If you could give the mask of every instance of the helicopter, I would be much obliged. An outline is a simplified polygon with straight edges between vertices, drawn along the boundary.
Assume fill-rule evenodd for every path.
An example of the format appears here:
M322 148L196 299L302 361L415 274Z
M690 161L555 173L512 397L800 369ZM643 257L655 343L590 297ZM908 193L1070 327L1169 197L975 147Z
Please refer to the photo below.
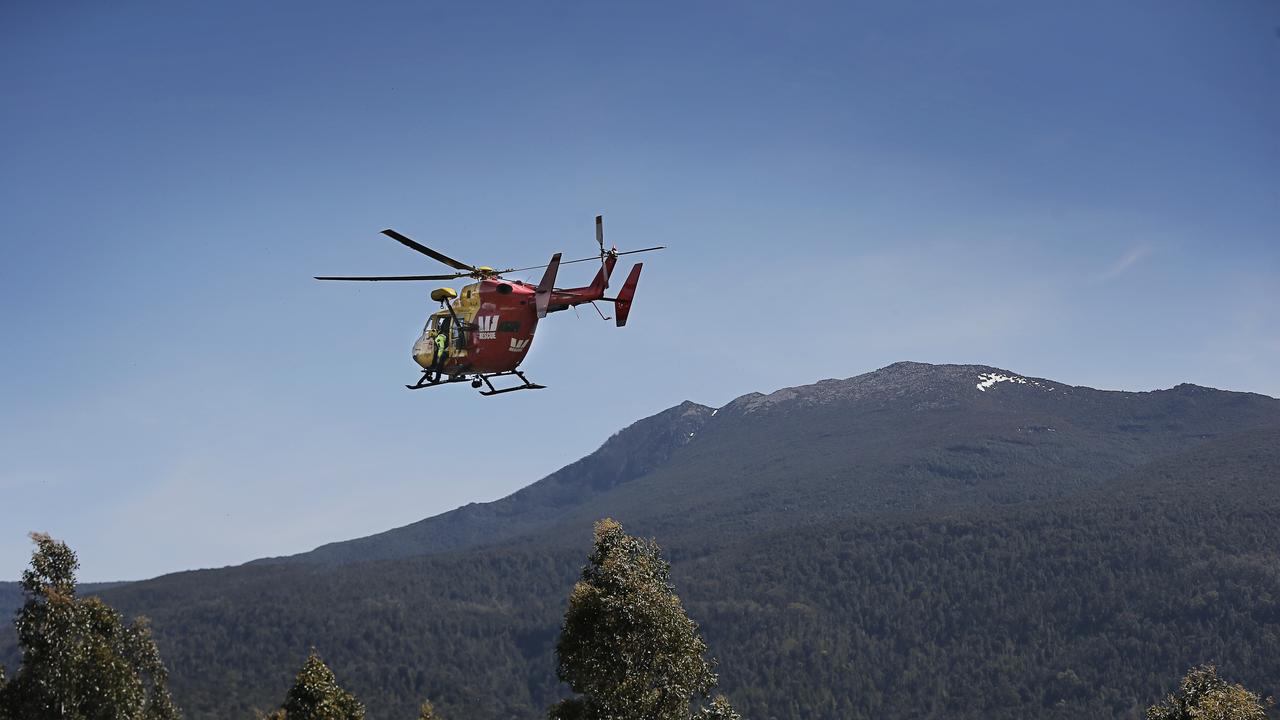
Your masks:
M435 281L468 278L476 280L457 291L445 286L432 291L429 298L440 303L440 309L428 317L421 334L412 347L412 358L422 369L421 379L405 388L416 390L467 381L484 396L546 388L530 381L518 367L528 354L539 320L553 313L590 302L604 320L610 319L594 304L598 301L613 303L616 326L623 327L627 322L643 263L635 263L615 297L604 295L619 256L665 249L665 245L621 252L615 247L605 251L602 215L594 219L600 255L561 262L562 253L555 253L548 264L500 270L464 263L421 244L392 229L382 230L382 234L413 250L457 270L452 274L392 276L315 276L316 281ZM589 285L564 289L555 287L559 266L596 260L602 265ZM507 274L546 268L537 285L502 277ZM491 381L506 377L518 378L520 384L499 388Z

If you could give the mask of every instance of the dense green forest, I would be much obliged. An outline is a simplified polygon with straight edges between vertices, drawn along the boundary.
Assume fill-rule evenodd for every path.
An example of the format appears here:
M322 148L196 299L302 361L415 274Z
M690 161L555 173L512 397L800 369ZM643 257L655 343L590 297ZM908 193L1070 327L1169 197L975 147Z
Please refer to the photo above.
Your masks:
M1199 618L1207 625L1240 624L1239 636L1219 637L1220 649L1240 665L1265 656L1266 649L1239 645L1251 633L1249 610L1235 604L1207 613L1206 597L1250 578L1233 573L1184 572L1197 559L1177 556L1149 570L1200 587L1191 601L1161 601L1149 593L1134 608L1112 607L1082 598L1091 582L1075 594L1049 593L1054 573L1027 573L1015 587L1047 604L1070 603L1077 627L1054 628L1000 600L973 598L969 592L933 592L883 562L873 584L897 586L898 592L858 596L861 587L838 584L824 594L836 603L785 601L795 590L760 561L763 554L750 550L736 561L777 597L772 608L721 600L693 607L750 623L779 624L768 644L793 667L780 682L740 687L738 692L755 696L760 717L789 716L793 712L814 716L1026 717L1028 700L1038 700L1037 717L1136 716L1140 711L1117 689L1129 685L1125 675L1152 642L1177 648L1203 643L1204 638L1179 634L1164 636L1154 624L1135 621L1141 614ZM650 717L635 707L663 698L662 686L677 690L675 700L661 717L688 717L688 694L708 696L717 679L703 658L709 649L670 592L674 590L656 544L628 537L610 520L596 525L596 550L569 598L569 608L556 647L560 675L586 696L563 700L551 709L552 718L596 717L599 712L580 714L596 701L621 703L627 717ZM28 626L18 677L8 681L0 671L0 717L28 717L44 696L82 698L67 717L96 717L114 707L140 717L177 717L171 706L146 703L144 685L130 685L139 672L156 674L161 702L168 703L163 670L145 628L133 640L117 614L95 599L75 600L74 555L45 536L33 562L22 619ZM1064 564L1061 550L1037 556L1027 545L1065 531L1067 540L1088 540L1094 533L1070 528L1106 526L1115 520L1085 502L1076 511L1104 517L1101 523L1070 514L1009 533L1022 542L981 543L984 525L954 518L896 538L909 551L911 563L945 557L951 544L992 555L996 565L1011 560L1039 559L1051 567ZM1147 717L1168 720L1205 716L1230 720L1262 720L1271 702L1240 685L1221 680L1214 666L1192 668L1177 691L1149 706ZM272 718L364 720L365 705L341 686L313 649ZM894 650L874 648L863 658L848 646L900 634L886 631L902 615L935 615L936 620L919 624L939 648L903 662L885 662ZM808 539L824 548L817 556L834 564L807 576L848 577L842 566L871 570L877 564L848 549L869 539L865 532L816 531ZM945 608L959 605L1005 615L1003 632L959 632L957 624L977 621L977 617L948 617ZM856 613L862 622L856 635L830 636L823 614ZM1154 561L1153 546L1205 528L1179 523L1185 530L1151 537L1136 545L1138 561ZM1111 578L1125 567L1100 568L1099 558L1065 561L1085 578ZM1226 538L1219 550L1250 553L1265 536L1242 531ZM1234 516L1241 529L1272 518L1228 503L1217 508ZM722 695L698 712L698 718L740 718ZM1085 636L1090 640L1073 653L1055 652L1053 635ZM958 673L955 664L977 665L997 656L1000 676L993 683L990 672ZM815 681L846 690L813 696L811 702L777 702L777 698L808 696ZM733 676L768 675L769 664L751 668L751 652L727 661L745 663ZM1017 674L1018 663L1038 655L1041 674ZM473 717L477 697L463 697L454 711ZM982 577L1000 573L974 563L958 574ZM904 708L903 696L933 698L925 707ZM1276 597L1274 565L1269 584L1254 590L1266 598ZM418 708L420 719L442 717L430 702ZM42 648L61 645L73 652L51 655ZM73 617L82 611L99 618L82 624ZM637 686L630 681L640 672L653 677ZM104 694L96 689L104 682L120 691ZM60 678L78 678L63 691ZM105 652L120 662L99 663ZM725 639L741 642L743 636L730 632ZM69 708L53 705L59 717Z
M1232 438L1128 475L1110 488L1051 503L816 526L726 545L676 540L666 544L676 585L718 659L722 687L746 718L1134 717L1160 697L1188 666L1210 660L1255 691L1276 695L1280 659L1280 434L1262 431ZM476 718L535 717L564 691L555 680L553 649L570 588L590 542L584 527L575 546L524 544L478 553L351 565L339 569L263 566L242 569L236 584L211 597L199 571L168 580L161 605L144 583L107 593L125 611L151 609L157 638L172 672L173 692L190 718L239 715L277 703L301 655L314 645L376 717L411 716L422 697L431 697L444 716Z

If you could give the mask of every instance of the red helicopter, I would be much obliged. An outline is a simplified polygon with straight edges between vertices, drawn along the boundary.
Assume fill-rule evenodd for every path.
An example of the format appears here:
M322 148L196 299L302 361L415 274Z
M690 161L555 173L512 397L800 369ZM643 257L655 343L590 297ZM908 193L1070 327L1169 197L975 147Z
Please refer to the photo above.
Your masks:
M553 287L560 265L597 260L594 256L561 262L561 253L556 253L546 265L501 270L463 263L418 243L390 228L381 232L397 242L459 271L451 274L400 276L316 276L316 280L361 281L433 281L468 277L479 281L463 287L460 294L447 287L431 291L430 298L441 303L441 309L430 316L413 348L412 357L423 370L421 378L407 389L419 389L470 380L472 388L488 387L479 394L486 396L546 387L530 382L518 368L529 350L538 321L546 315L586 303L601 301L614 303L616 326L621 327L626 324L643 263L634 264L616 297L605 297L611 273L619 256L664 249L660 246L622 252L604 249L602 216L595 216L600 268L590 286L563 289ZM505 274L547 268L538 285L501 277ZM490 380L514 375L522 383L498 390Z

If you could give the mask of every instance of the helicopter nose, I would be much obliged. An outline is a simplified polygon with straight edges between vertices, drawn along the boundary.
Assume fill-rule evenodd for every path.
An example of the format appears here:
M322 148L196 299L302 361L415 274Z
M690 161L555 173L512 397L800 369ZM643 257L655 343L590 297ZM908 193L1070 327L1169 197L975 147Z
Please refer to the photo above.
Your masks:
M424 370L432 366L434 359L434 343L430 342L425 335L416 340L412 350L412 356L415 362L421 366Z

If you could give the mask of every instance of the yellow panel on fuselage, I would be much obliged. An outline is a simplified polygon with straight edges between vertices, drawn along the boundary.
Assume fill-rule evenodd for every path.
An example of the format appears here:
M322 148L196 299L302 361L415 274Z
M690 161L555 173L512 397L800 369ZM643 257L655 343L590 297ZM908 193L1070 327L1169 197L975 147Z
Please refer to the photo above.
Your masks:
M480 293L481 283L477 282L463 287L457 299L453 301L452 306L458 317L465 322L473 323L480 307Z
M480 293L481 283L474 283L462 287L457 299L453 301L452 307L458 319L465 323L464 327L473 325L481 306ZM460 360L468 356L468 348L455 348L452 353L454 357Z

